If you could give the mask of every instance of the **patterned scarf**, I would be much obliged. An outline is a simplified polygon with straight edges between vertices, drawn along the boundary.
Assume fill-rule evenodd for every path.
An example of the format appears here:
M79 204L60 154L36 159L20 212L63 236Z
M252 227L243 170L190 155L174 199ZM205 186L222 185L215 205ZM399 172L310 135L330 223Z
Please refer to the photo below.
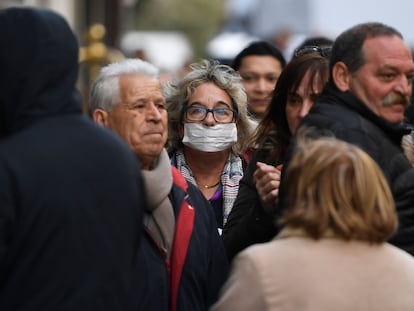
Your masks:
M237 195L238 194L239 182L243 175L243 169L241 157L231 152L223 171L221 175L221 182L223 190L223 226L226 224L229 214L232 208ZM184 154L182 150L177 150L173 155L171 161L174 166L182 173L186 180L197 186L194 176L190 168L186 162Z

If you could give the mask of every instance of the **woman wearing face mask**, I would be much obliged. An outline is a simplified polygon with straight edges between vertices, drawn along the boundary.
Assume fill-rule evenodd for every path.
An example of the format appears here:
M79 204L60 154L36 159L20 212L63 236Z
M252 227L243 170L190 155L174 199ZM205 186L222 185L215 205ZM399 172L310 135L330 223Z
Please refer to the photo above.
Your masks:
M253 130L253 121L247 117L247 98L242 85L240 77L235 71L228 66L212 61L203 60L202 62L191 65L192 70L183 78L177 82L168 84L164 89L167 102L169 121L169 137L168 148L170 153L172 164L178 168L188 181L198 186L201 191L210 202L216 215L218 229L223 228L229 214L238 191L239 181L243 174L243 165L241 155L246 149L248 140Z
M271 103L270 110L260 123L256 133L253 137L252 143L257 149L245 172L244 176L240 183L239 192L233 208L223 232L223 239L229 260L233 258L236 254L251 244L266 242L273 238L278 231L274 224L274 216L276 211L282 164L291 138L303 117L307 114L320 93L328 77L328 71L329 61L327 57L328 48L306 47L296 51L295 57L291 60L282 72L276 85Z

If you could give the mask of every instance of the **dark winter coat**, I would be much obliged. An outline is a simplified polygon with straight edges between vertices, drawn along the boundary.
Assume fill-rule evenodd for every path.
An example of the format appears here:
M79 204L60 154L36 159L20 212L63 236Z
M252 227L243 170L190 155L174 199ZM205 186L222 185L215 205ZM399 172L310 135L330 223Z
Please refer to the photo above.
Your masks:
M55 311L128 310L132 289L132 278L142 225L142 216L145 200L145 194L138 162L128 146L113 134L99 127L82 115L80 98L75 89L78 72L78 47L76 39L64 19L54 13L37 9L20 8L0 11L0 65L2 72L0 79L0 310L41 311Z
M229 268L223 245L218 233L216 221L211 207L197 187L190 183L186 183L185 178L173 167L174 184L169 196L177 219L185 206L184 202L194 209L194 223L178 288L176 311L190 311L207 310L218 299L219 291L227 278ZM154 311L171 310L171 272L174 268L173 264L163 256L163 254L151 238L149 234L145 234L141 244L141 261L137 275L141 279L137 279L136 299L140 306L139 310ZM177 245L174 244L172 252L177 252ZM180 226L177 220L176 227Z

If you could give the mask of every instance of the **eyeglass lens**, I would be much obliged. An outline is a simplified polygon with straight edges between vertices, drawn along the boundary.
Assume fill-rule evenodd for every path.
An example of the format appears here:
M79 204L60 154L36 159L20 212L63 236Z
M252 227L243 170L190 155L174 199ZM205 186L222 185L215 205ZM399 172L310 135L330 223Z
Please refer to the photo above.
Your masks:
M207 114L211 112L216 122L223 123L230 123L234 120L235 111L227 108L215 108L211 109L203 107L190 107L186 108L186 114L187 120L192 121L203 121L207 116Z

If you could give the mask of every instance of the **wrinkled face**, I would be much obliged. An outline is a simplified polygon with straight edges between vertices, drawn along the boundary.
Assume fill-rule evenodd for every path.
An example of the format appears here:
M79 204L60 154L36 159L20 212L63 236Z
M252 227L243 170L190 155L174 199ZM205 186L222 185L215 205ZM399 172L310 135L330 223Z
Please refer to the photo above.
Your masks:
M299 85L297 90L292 90L288 93L285 111L288 125L292 136L296 131L301 121L308 113L310 109L315 101L319 96L322 90L322 86L319 82L318 76L313 80L314 85L310 85L310 77L309 72L304 76Z
M275 87L277 81L282 71L282 65L277 59L272 56L266 55L252 55L243 57L239 70L248 98L248 110L259 119L263 118L267 109L270 104L272 93Z
M404 119L404 112L410 101L409 100L412 90L412 79L414 75L414 66L411 53L409 49L400 37L394 36L387 36L367 39L363 46L363 51L365 59L365 64L359 68L357 72L353 74L349 74L349 90L353 93L361 100L377 115L391 123L401 123Z
M113 110L107 113L107 126L110 128L126 141L141 161L143 169L149 169L154 161L160 154L167 140L167 135L168 131L167 126L167 117L166 102L162 93L160 83L155 79L139 75L125 75L120 77L120 100Z

